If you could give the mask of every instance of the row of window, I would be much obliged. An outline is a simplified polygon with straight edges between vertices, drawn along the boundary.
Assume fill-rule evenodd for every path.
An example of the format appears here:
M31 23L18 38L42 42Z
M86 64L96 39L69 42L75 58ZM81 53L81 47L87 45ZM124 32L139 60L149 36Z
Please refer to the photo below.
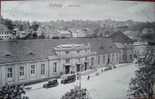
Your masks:
M115 53L111 54L111 62L112 61L114 61L114 56L116 55L116 59L119 59L119 55L118 54L113 54ZM102 63L100 61L100 56L98 56L98 64ZM105 63L105 56L103 56L103 63ZM109 59L110 57L110 56L108 57ZM109 60L110 62L110 59Z
M72 59L68 58L64 61L67 63L70 63L70 60ZM85 57L85 60L88 60L88 57ZM78 59L80 63L80 58L78 58Z
M13 69L14 68L11 67L7 68L7 76L8 78L12 78L13 76ZM31 65L30 69L31 68L30 72L32 76L33 75L36 73L36 65ZM24 76L24 66L20 66L19 69L19 76ZM41 69L40 74L43 75L45 74L45 64L41 64ZM53 72L57 72L57 64L55 61L54 63L53 66L54 64L53 68Z
M6 38L10 38L10 36L0 36L1 39Z
M71 52L69 51L65 51L65 54L69 54ZM81 51L79 50L75 51L79 54ZM87 50L84 51L87 52Z
M10 34L10 32L0 32L0 34Z

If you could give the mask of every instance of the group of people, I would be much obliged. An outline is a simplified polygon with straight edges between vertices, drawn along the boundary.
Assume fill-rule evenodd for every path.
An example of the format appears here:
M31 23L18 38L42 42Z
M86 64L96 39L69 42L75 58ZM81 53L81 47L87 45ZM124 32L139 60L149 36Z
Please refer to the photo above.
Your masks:
M0 99L28 99L28 97L24 96L21 95L24 94L25 94L24 87L25 86L19 85L6 85L0 88Z
M90 99L88 98L87 89L82 89L79 87L75 87L75 88L70 90L70 92L67 92L64 96L63 95L61 99Z

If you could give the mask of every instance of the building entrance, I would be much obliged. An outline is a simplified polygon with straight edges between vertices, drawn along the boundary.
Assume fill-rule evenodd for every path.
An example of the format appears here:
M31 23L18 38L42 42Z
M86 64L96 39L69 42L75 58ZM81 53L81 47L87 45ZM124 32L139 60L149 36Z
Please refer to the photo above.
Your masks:
M70 72L70 65L66 65L65 68L65 74L69 74Z
M76 71L79 72L80 70L80 64L76 64Z
M88 68L88 63L86 62L84 63L85 67L85 70L89 69Z

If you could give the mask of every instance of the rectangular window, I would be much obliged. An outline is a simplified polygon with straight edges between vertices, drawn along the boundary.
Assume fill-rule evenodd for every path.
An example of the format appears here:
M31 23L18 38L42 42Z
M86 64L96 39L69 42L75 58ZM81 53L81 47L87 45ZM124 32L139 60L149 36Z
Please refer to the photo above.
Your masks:
M31 65L31 74L35 74L35 65Z
M20 76L24 76L24 67L22 65L19 69L20 73Z
M105 55L103 55L103 62L105 65Z
M80 50L77 50L77 53L80 53Z
M85 57L85 61L88 60L88 57Z
M130 60L132 60L132 55L130 55Z
M98 64L100 64L100 56L98 56Z
M66 59L66 63L70 63L70 59Z
M53 72L57 72L57 62L54 62L53 66L54 64L53 68Z
M91 61L91 65L94 65L94 58L92 56Z
M41 74L45 74L45 64L41 64Z
M13 76L13 69L12 68L8 68L7 71L8 72L7 75L8 78L12 78Z
M69 54L69 51L65 51L66 54Z

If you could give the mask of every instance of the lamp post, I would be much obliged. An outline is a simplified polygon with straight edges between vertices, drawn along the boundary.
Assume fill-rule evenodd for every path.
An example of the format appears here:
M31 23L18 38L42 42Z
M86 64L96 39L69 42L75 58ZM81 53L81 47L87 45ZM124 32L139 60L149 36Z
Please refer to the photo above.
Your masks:
M81 74L79 73L77 73L77 77L79 81L78 85L79 85L80 90L81 88Z

